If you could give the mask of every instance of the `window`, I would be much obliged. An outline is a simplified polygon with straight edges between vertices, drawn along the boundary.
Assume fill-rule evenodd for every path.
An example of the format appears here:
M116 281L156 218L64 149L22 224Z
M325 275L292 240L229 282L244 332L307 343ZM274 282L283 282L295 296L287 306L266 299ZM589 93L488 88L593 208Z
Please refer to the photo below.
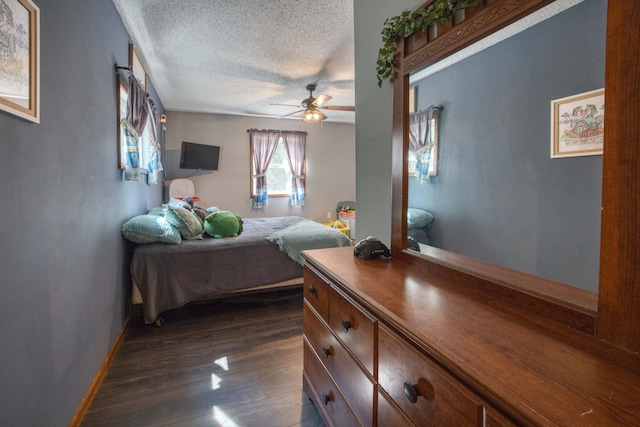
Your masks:
M250 196L253 200L252 209L261 209L268 205L269 195L284 197L290 197L291 206L303 206L305 202L306 138L307 132L293 131L265 130L249 129L250 155L250 169L251 189Z
M428 176L437 176L438 144L438 127L439 111L434 110L430 123L430 129L428 137L429 139L426 143L427 145L431 144L430 154L428 155L429 161ZM409 176L414 176L416 175L415 171L417 163L417 158L414 151L410 149L408 152L408 166L407 168Z
M283 138L280 137L277 144L277 147L265 174L267 179L268 193L270 197L289 197L291 194L292 176L293 177L289 164L289 160L284 143ZM256 193L256 180L251 178L251 198L255 197ZM251 160L251 169L250 174L252 178L255 174L254 165Z
M151 107L154 111L150 113L144 128L137 141L138 167L139 174L148 174L149 170L149 163L151 159L151 150L156 150L156 142L151 139L155 137L156 133L153 128L156 124L155 108L150 100L147 102L151 102ZM118 109L120 128L118 149L119 153L119 167L124 170L128 164L127 155L127 125L122 122L126 122L129 92L129 87L123 79L119 77L118 82L118 98L119 102ZM130 132L135 133L134 127L130 127Z
M148 174L149 155L151 130L149 128L154 124L151 116L150 116L140 137L138 140L138 149L139 163L140 173L144 174Z

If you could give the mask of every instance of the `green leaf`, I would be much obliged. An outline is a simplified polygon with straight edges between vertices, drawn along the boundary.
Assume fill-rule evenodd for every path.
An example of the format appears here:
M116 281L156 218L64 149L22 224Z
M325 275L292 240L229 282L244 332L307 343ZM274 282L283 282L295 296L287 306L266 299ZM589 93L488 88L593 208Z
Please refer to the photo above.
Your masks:
M383 28L381 32L383 44L383 48L379 50L377 65L378 86L381 87L383 81L386 80L393 82L393 74L395 62L395 44L396 38L402 36L406 37L414 33L426 30L429 26L437 22L443 22L455 14L457 11L466 7L477 5L477 0L437 0L426 7L422 6L414 11L403 11L400 15L388 18L384 21Z

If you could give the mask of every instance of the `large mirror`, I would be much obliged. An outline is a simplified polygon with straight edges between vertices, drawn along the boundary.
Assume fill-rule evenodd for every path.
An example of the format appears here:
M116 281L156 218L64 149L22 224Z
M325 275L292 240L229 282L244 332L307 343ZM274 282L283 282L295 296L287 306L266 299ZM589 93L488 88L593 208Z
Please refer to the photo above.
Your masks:
M640 121L636 118L640 107L640 4L623 0L524 0L517 2L494 0L482 2L481 12L451 29L441 40L416 43L419 37L407 36L395 45L398 61L393 86L393 154L392 253L402 261L481 291L564 321L583 315L583 331L635 352L640 351L640 244ZM606 92L604 155L551 158L550 101L604 87ZM415 85L416 111L430 105L443 106L439 119L438 173L426 184L412 183L407 168L409 137L409 93ZM496 30L546 6L569 5L562 12L461 61L449 64L446 73L432 72L465 47L492 37ZM431 242L422 253L407 248L409 207L426 209L435 217L428 232ZM517 60L505 61L508 55L516 55ZM456 192L466 201L453 200ZM535 141L521 146L520 141ZM423 66L431 67L422 75ZM470 252L462 256L456 250Z
M426 178L411 173L412 141L409 151L408 208L408 234L420 242L505 267L591 291L597 292L599 271L602 164L602 155L579 155L557 158L550 157L551 101L603 88L605 74L606 0L566 2L532 15L526 25L522 22L505 32L510 36L460 60L449 59L411 73L410 85L417 111L424 111L434 105L444 107L439 115L438 128L432 126L430 138L438 137L438 152L432 163L437 162L437 173ZM604 112L600 103L595 112L601 118ZM409 124L411 129L416 118L413 114ZM542 22L529 26L534 18Z

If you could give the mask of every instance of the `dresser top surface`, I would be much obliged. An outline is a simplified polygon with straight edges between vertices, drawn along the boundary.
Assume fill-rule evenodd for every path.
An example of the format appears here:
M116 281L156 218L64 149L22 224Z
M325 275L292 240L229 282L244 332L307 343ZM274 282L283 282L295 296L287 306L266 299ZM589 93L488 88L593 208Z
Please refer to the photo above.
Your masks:
M352 255L352 247L304 251L307 265L318 270L387 325L409 339L414 345L424 351L458 378L488 400L500 402L500 406L516 416L540 425L620 425L637 423L640 418L640 355L621 350L591 336L581 333L451 280L426 273L395 259L378 259L366 261Z

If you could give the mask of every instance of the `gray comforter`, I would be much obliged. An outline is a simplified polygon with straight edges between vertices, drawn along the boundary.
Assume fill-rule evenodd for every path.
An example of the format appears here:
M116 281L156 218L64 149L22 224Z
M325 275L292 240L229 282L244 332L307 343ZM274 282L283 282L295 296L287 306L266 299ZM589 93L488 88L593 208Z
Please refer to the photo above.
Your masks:
M163 311L181 306L189 302L235 291L297 278L302 276L302 266L292 259L279 249L277 244L267 241L266 237L277 231L303 220L303 218L291 216L272 218L244 218L244 231L240 236L217 239L206 237L202 240L184 240L178 245L156 243L135 246L130 268L132 278L140 290L143 300L143 315L146 323L153 323Z

